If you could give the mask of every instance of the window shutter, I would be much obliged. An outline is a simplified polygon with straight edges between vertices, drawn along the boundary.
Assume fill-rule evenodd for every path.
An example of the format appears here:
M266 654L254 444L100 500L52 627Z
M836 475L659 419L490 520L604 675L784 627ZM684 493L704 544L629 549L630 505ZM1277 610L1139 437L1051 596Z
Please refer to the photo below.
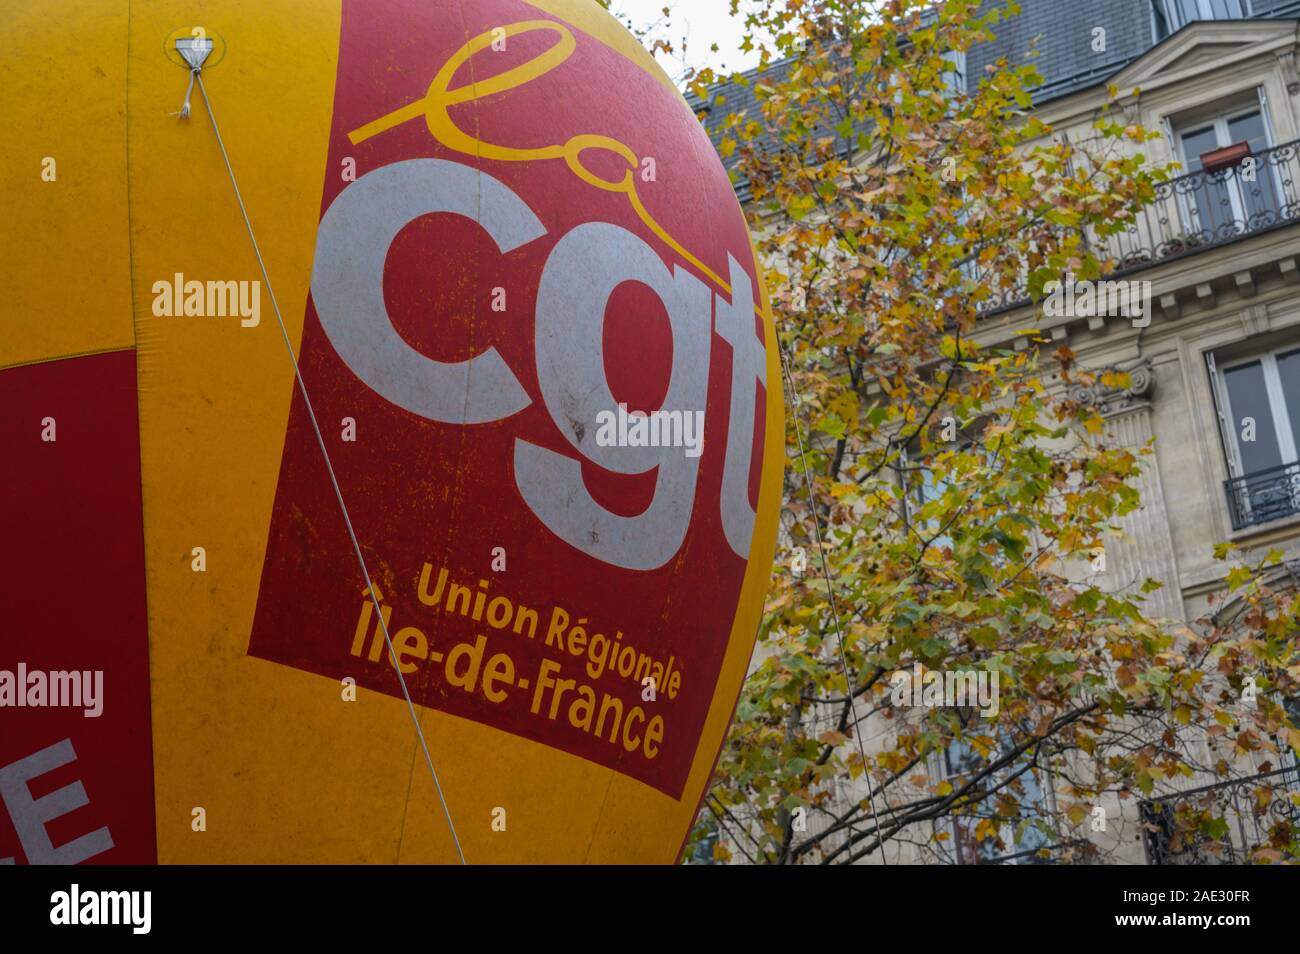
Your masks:
M1262 82L1256 89L1259 102L1261 118L1264 126L1267 146L1271 147L1277 144L1267 98L1265 86Z
M1222 448L1228 467L1230 476L1235 477L1242 476L1236 460L1235 445L1231 428L1225 416L1220 391L1222 382L1217 369L1213 352L1205 352L1205 359L1210 379L1210 388L1212 400L1218 422Z

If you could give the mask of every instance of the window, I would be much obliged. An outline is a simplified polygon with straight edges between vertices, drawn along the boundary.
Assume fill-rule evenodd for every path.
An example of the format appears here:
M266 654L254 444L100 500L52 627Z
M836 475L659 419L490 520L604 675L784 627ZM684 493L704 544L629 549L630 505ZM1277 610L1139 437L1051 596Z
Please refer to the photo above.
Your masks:
M949 68L943 72L943 81L949 96L960 95L966 93L966 54L964 50L949 49L942 54L942 58L949 64ZM930 7L921 11L920 23L923 28L932 26L939 22L939 16L937 7Z
M1017 762L989 776L983 787L991 788L1006 783L1001 793L1015 799L1020 815L1015 821L998 826L1004 847L999 848L994 839L978 840L975 831L981 819L991 817L991 799L970 814L950 815L939 825L950 834L946 844L951 846L951 861L955 864L985 864L996 863L1027 864L1044 863L1036 853L1057 843L1051 799L1032 769L1022 771L1024 764ZM995 752L984 758L979 757L969 743L954 738L943 752L938 754L934 766L940 777L958 786L984 768L988 760L998 758Z
M939 445L933 449L930 456L921 455L916 439L902 450L897 470L903 492L902 504L906 518L920 540L930 539L930 547L954 547L954 541L950 534L942 532L951 515L945 516L941 511L923 520L921 513L926 506L940 500L953 488L972 476L972 468L988 467L995 462L981 442L983 430L991 421L986 417L962 426L945 414L931 423L931 431ZM944 461L942 474L936 473L936 456L951 452L967 459ZM954 427L953 444L944 442L944 427ZM994 558L1000 560L1005 558L1000 554Z
M966 91L966 52L961 50L950 50L943 54L943 58L951 67L943 73L944 82L950 96L957 95L964 95Z
M713 850L719 839L719 834L717 823L710 817L705 820L703 825L705 832L693 849L690 856L690 863L702 865L714 864Z
M1228 497L1234 530L1300 514L1300 347L1293 343L1268 353L1229 361L1216 361L1213 355L1209 357L1231 477L1228 483Z
M1285 746L1284 750L1286 754L1282 760L1283 766L1291 768L1296 773L1292 778L1293 784L1300 788L1300 754L1289 746ZM1285 700L1283 704L1290 719L1295 725L1300 726L1300 696L1293 695Z
M1275 216L1280 207L1276 167L1258 156L1269 149L1271 142L1260 94L1256 89L1242 104L1213 115L1175 124L1174 131L1187 187L1177 191L1185 204L1181 211L1189 237L1204 242L1213 242L1251 231ZM1209 154L1236 144L1246 144L1246 157L1231 165L1205 170L1204 158Z
M953 483L950 475L940 478L936 475L930 461L924 458L914 461L910 459L905 447L901 459L903 479L907 482L903 503L909 521L920 538L935 537L930 545L934 547L953 547L953 540L949 535L938 533L942 528L942 521L936 517L925 520L920 519L919 513L926 505L943 497Z
M1189 23L1202 20L1240 19L1252 14L1248 0L1152 0L1154 34L1157 42Z

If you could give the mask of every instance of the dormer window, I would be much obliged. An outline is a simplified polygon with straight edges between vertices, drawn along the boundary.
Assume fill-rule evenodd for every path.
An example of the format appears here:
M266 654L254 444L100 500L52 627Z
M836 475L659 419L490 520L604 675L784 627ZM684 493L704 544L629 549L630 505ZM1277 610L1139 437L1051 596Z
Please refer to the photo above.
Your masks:
M1157 42L1192 22L1206 20L1241 19L1251 15L1249 0L1152 0L1154 37Z

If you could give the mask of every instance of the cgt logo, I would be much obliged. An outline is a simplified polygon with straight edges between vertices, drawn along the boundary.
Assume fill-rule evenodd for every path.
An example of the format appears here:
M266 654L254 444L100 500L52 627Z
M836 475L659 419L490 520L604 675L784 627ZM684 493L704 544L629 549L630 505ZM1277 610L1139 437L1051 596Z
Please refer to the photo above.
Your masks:
M518 439L514 451L515 478L521 496L538 519L567 543L602 561L626 569L651 570L666 564L680 549L692 517L699 458L666 446L613 446L599 439L601 417L617 404L606 376L602 349L606 304L618 285L636 281L653 290L666 308L672 335L672 364L664 407L702 416L708 392L711 314L716 303L705 283L683 268L666 266L651 246L629 230L609 223L591 222L572 228L554 246L542 271L535 306L535 360L543 401L560 431L582 458L613 473L638 474L658 469L653 500L643 514L627 517L606 510L587 492L579 460ZM412 159L393 163L363 175L334 199L319 227L311 291L319 319L334 349L354 374L388 401L432 421L466 425L489 423L510 417L532 403L517 377L494 347L461 362L439 362L412 348L393 327L384 303L383 274L389 248L402 228L419 216L440 211L477 220L504 254L540 238L548 231L518 194L489 174L446 159ZM766 388L766 353L757 333L751 279L729 255L731 300L716 298L717 334L730 347L732 358L730 404L720 505L726 540L736 555L748 560L755 515L747 497L756 411L755 384Z
M311 421L364 420L366 453L341 441L334 463L360 538L373 548L386 599L377 612L395 627L413 702L578 756L681 799L714 699L733 636L744 641L764 567L749 557L759 527L772 531L781 460L775 342L742 210L712 145L677 91L591 33L551 20L510 21L528 5L519 0L474 0L464 21L422 15L400 51L379 40L410 18L403 0L377 0L344 22L326 168L344 171L325 178L300 355L315 409L296 393L291 402L249 654L324 675L353 670L377 621L357 625L354 560L320 464ZM491 686L466 675L468 654L449 670L450 652L478 645L492 621L431 605L419 580L423 566L443 567L453 580L492 582L493 595L566 621L561 633L493 640L482 666L499 661ZM581 678L582 658L608 637L673 666L681 682L649 708L641 682L608 670ZM396 673L380 650L357 684L400 698Z
M604 221L573 226L552 248L542 271L535 304L535 361L542 399L551 418L579 457L561 454L523 439L514 442L513 460L517 489L534 515L552 532L582 552L616 567L646 571L666 565L681 548L693 516L700 455L643 442L602 440L601 422L618 403L609 386L602 350L606 306L618 286L633 281L650 288L663 303L671 327L672 363L663 410L702 421L709 394L712 295L705 282L677 264L669 269L651 245L626 228ZM503 255L543 238L548 230L518 193L485 171L447 159L417 158L393 162L362 175L335 198L320 223L311 288L318 317L335 351L352 372L385 400L432 421L464 425L486 424L508 418L532 404L528 393L495 347L458 363L433 360L406 343L389 318L384 299L384 267L395 238L408 223L430 213L454 213L479 223ZM560 67L577 49L572 30L551 20L528 20L501 26L472 38L450 56L435 75L425 95L350 132L348 138L356 145L422 116L436 142L463 155L509 163L562 161L584 186L623 196L647 230L731 298L717 300L717 333L730 348L732 359L728 425L719 505L727 544L743 561L748 559L755 517L748 493L756 413L756 386L766 389L766 352L758 335L752 281L731 255L725 280L677 241L651 214L637 193L638 154L614 137L584 132L555 144L522 148L484 141L457 125L450 110L530 84ZM617 514L600 505L583 485L583 461L618 475L657 473L652 503L636 517ZM453 80L475 55L527 35L554 39L541 53L498 74L453 88ZM582 161L594 151L626 166L621 179L603 178Z

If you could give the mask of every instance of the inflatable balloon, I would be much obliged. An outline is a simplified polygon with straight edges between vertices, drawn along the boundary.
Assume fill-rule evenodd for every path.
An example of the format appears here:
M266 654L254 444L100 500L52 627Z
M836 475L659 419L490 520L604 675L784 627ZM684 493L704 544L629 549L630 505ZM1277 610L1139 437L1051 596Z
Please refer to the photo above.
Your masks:
M779 363L759 268L730 182L691 108L639 44L591 0L215 0L207 3L69 1L9 5L0 67L6 268L0 274L5 620L0 645L0 862L670 862L679 856L732 716L755 638L773 554L784 448Z

